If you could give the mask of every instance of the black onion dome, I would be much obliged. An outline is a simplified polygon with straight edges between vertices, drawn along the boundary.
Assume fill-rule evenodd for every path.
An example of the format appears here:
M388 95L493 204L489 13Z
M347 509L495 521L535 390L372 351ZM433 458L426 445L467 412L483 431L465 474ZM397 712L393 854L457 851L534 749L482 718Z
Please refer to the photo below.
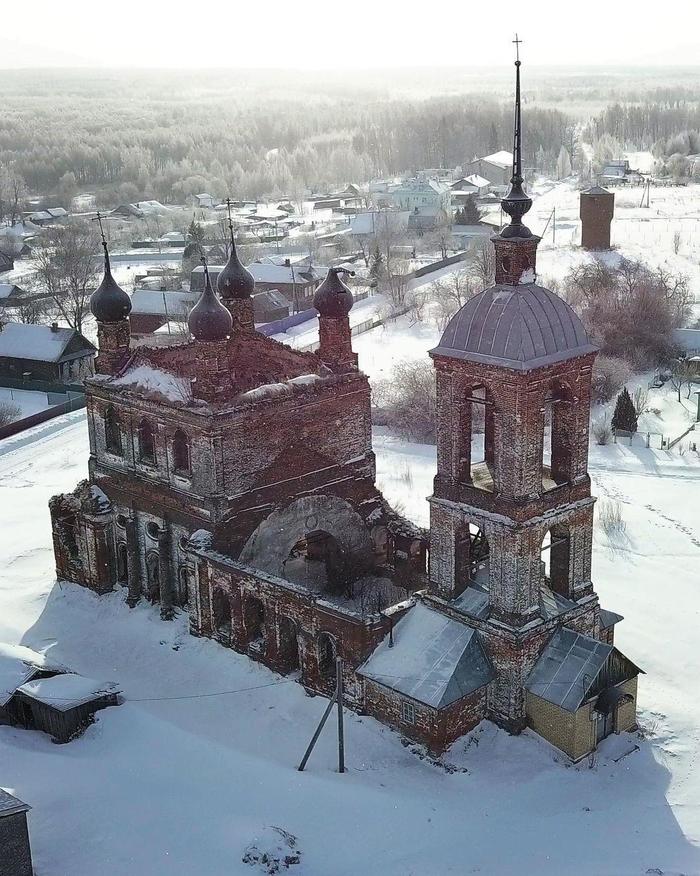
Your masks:
M339 273L349 273L354 276L354 272L350 272L340 268L330 268L326 278L318 288L314 296L313 305L320 315L333 318L339 318L347 316L354 303L352 293L345 283L340 278Z
M232 318L229 312L218 299L212 288L208 271L205 266L205 287L197 303L190 312L188 319L188 327L191 334L196 340L207 341L217 341L224 340L231 334L232 326Z
M255 282L253 276L243 265L239 258L232 238L229 259L217 279L217 289L223 300L250 298L254 292Z
M127 293L117 284L112 275L108 253L105 251L104 275L102 281L91 297L90 303L91 310L97 321L104 323L115 323L125 320L128 316L132 307L131 300Z

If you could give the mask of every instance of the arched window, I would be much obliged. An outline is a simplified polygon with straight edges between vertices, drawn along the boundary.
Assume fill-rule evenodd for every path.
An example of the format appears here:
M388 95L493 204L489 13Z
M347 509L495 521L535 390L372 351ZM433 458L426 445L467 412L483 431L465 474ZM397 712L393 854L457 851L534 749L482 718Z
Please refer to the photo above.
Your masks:
M120 542L117 547L117 579L122 582L128 582L128 560L127 547L125 543Z
M551 489L572 479L573 474L572 470L574 445L576 440L576 410L570 388L566 384L554 382L546 393L542 410L543 414L543 455L542 461L543 489Z
M543 584L554 592L566 598L572 598L573 584L570 566L570 532L567 524L555 524L545 535L542 543L541 554L541 561Z
M111 404L106 410L104 415L105 443L108 452L118 455L122 455L122 444L120 424L118 415L116 410Z
M318 637L318 653L319 671L322 676L328 678L334 676L336 671L336 644L334 639L329 633L321 632Z
M259 599L250 595L245 597L245 623L247 636L249 644L257 642L263 642L265 637L265 608L264 603Z
M138 431L139 455L142 462L155 463L155 439L153 426L148 419L144 418L139 422Z
M190 470L190 448L188 438L184 431L177 429L174 434L172 442L173 462L174 470L178 473L185 474L189 474Z

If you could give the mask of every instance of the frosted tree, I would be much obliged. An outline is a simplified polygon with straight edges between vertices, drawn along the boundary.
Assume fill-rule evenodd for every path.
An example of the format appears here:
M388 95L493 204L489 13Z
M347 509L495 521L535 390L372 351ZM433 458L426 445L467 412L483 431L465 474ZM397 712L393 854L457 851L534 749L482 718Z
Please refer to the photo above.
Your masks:
M572 175L572 168L571 159L568 151L564 145L562 145L559 152L556 165L556 170L557 178L560 180Z

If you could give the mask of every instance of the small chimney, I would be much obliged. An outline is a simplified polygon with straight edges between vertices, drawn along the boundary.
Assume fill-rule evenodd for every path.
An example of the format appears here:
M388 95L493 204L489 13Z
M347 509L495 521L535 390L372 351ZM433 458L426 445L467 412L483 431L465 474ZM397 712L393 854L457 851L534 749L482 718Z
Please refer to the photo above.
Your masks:
M284 266L287 267L291 267L291 263L289 258L285 258L284 262Z
M57 322L52 322L51 327L51 332L55 333L59 331L58 330L59 327Z

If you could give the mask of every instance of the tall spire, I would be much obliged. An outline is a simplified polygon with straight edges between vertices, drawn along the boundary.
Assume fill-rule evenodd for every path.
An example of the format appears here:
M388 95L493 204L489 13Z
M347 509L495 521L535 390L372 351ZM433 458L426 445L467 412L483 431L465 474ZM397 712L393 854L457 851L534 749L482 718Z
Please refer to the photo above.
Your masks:
M508 192L501 202L502 208L511 218L511 223L502 230L501 236L525 238L533 236L531 232L522 222L522 218L531 208L532 202L523 189L522 160L522 135L521 112L520 73L521 62L519 56L519 46L522 42L516 34L514 42L516 49L516 58L515 62L516 74L514 128L513 155L513 169L510 188Z

